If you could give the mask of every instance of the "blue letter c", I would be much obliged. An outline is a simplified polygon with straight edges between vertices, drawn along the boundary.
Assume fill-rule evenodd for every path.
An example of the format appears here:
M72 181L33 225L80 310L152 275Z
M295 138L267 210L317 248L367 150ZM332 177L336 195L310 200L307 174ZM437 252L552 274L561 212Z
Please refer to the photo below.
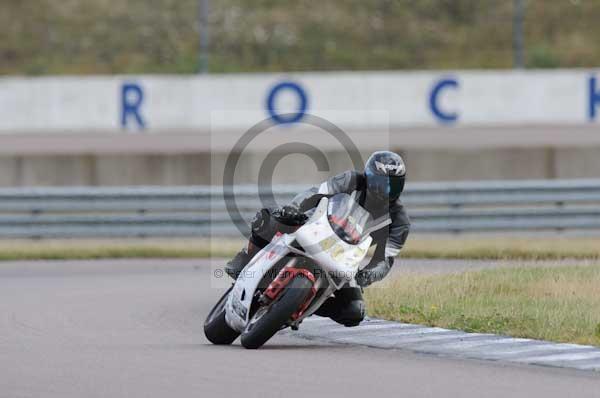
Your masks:
M443 123L452 123L458 120L458 114L455 112L445 112L439 108L438 97L441 91L447 87L452 88L458 88L459 85L457 79L449 78L438 81L434 86L430 94L429 101L430 110L438 120Z

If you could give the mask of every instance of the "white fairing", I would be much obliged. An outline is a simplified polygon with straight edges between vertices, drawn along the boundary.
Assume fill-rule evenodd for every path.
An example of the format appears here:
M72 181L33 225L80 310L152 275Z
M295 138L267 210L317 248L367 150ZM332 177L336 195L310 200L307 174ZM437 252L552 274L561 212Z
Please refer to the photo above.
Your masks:
M226 321L230 327L240 332L244 330L249 320L249 315L255 292L264 275L268 272L283 258L290 252L299 251L289 246L295 239L305 251L304 255L317 263L327 274L325 279L334 286L334 290L340 289L346 282L352 281L371 244L372 238L368 235L357 245L351 245L339 238L329 224L327 211L329 199L323 198L317 207L307 223L292 234L285 234L275 238L271 243L261 250L243 270L238 278L226 303ZM309 316L309 310L304 316Z
M315 260L324 270L337 278L341 278L345 282L352 280L356 273L361 262L365 257L373 239L369 236L362 240L360 244L356 245L352 245L339 238L330 226L327 215L327 200L323 199L320 203L310 221L301 228L295 232L295 237L298 242L305 250L309 257Z
M288 242L290 237L285 234L275 239L255 256L249 264L243 269L238 278L227 301L225 319L229 326L238 331L243 331L248 321L249 311L255 291L263 276L276 264L289 253Z

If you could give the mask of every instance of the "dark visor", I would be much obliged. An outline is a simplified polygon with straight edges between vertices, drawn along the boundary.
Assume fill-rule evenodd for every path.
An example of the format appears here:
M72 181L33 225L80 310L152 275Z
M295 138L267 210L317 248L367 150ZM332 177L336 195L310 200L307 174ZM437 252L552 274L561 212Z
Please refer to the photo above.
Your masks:
M390 200L394 200L398 198L402 192L404 185L404 177L388 176L377 175L369 173L367 175L367 185L368 189L378 196L382 197L386 197L390 199Z

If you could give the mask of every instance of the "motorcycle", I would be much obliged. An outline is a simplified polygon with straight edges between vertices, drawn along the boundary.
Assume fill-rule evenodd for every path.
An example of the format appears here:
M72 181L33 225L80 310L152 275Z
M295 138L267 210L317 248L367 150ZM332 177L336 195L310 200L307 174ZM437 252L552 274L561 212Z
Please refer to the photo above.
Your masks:
M245 266L237 280L220 299L209 314L204 324L204 331L208 340L214 344L232 344L241 334L241 344L246 348L255 349L260 347L279 331L287 327L297 330L302 321L313 314L334 292L353 280L372 242L370 233L391 223L388 218L374 220L367 210L360 206L354 195L340 193L329 198L323 197L304 223L291 233L277 233L270 242Z

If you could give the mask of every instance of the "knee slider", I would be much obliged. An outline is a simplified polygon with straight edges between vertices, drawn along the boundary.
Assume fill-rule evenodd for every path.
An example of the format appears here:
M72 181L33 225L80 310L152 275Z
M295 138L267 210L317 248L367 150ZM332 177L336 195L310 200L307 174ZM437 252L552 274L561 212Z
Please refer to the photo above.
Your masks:
M364 319L365 315L365 306L363 300L352 300L348 305L344 312L343 320L342 323L346 326L350 327L359 325Z

